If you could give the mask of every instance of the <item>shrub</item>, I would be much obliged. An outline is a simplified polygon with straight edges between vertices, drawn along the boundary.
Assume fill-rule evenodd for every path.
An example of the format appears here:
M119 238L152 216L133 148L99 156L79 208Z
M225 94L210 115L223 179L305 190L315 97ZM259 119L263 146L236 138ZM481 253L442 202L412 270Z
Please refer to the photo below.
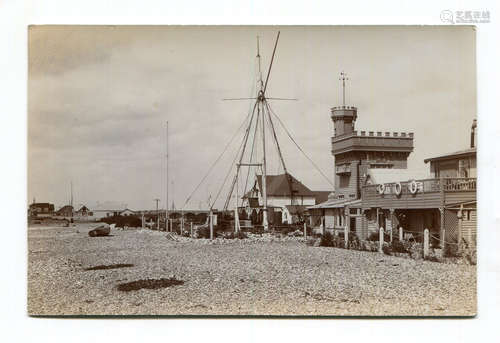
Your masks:
M316 241L316 239L314 238L308 238L306 241L306 245L310 246L314 246L314 245Z
M204 238L209 239L210 237L210 228L206 226L198 228L197 233L198 233L197 236L199 238Z
M253 227L249 230L248 231L254 234L260 234L260 235L264 233L264 228L261 226L255 226Z
M133 216L123 216L117 215L119 216L114 216L102 218L100 222L104 222L108 224L116 224L117 227L122 227L126 226L133 227L141 227L142 225L142 221L140 218Z
M348 237L348 249L358 250L362 250L361 247L361 243L357 235L353 233L350 233Z
M438 257L434 255L429 255L425 257L424 256L424 260L434 262L440 262L440 261Z
M408 253L408 249L406 248L405 244L397 239L393 241L391 247L393 252L400 253Z
M371 241L379 241L379 231L375 231L377 232L372 232L367 238L366 240ZM385 242L389 242L390 240L390 235L384 232L384 240Z
M444 251L444 256L447 257L460 257L461 255L459 252L458 245L454 244L447 244Z
M477 263L477 251L474 249L470 249L466 251L465 256L466 260L472 265L476 265Z
M236 232L238 233L230 232L226 232L223 237L226 239L244 239L248 238L247 234L241 231Z
M371 241L379 241L379 232L372 232L367 238L366 240Z
M334 239L333 235L329 232L324 232L326 233L322 235L320 241L320 246L325 247L334 247Z
M382 249L383 253L387 255L392 255L392 249L390 244L383 244Z

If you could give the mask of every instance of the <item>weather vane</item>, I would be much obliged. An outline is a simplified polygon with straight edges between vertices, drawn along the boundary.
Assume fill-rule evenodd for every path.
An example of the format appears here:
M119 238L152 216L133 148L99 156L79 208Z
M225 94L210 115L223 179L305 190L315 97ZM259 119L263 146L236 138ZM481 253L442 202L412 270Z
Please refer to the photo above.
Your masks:
M342 81L343 93L343 106L345 106L345 81L348 80L350 80L346 77L346 73L343 71L339 74L342 76L338 79Z

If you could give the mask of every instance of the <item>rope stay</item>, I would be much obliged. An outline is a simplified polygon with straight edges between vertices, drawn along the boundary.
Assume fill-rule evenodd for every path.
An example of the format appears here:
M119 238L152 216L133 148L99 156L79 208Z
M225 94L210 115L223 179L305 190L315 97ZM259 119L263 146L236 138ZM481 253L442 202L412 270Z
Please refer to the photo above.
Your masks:
M267 101L265 101L265 104L267 109L268 121L270 124L271 129L274 139L275 144L277 148L281 163L283 167L284 173L287 180L288 185L290 193L290 202L292 206L293 204L293 189L292 180L290 175L287 170L283 155L279 144L274 125L271 116L270 112L270 107Z
M270 112L279 122L284 129L288 136L291 140L296 146L299 150L311 163L315 168L325 179L332 187L335 187L334 183L326 176L316 164L304 151L298 144L294 139L290 132L289 131L281 120L272 109L269 104L268 106L270 111Z
M220 189L219 190L213 202L210 207L210 210L212 210L219 196L222 191L227 180L231 172L233 165L235 164L238 157L239 153L242 148L244 143L246 140L248 132L248 130L247 128L246 133L238 149L235 157L224 179Z
M223 156L236 137L239 132L245 125L249 118L251 113L248 113L248 114L245 119L239 127L226 145L221 153L213 163L210 167L207 172L195 188L188 197L182 207L183 210L187 204L191 199L194 194L199 188L203 183L220 160Z
M254 110L252 110L252 104L250 102L247 115L244 120L224 148L222 152L210 167L207 172L192 192L187 198L183 206L182 205L182 210L184 210L185 206L188 204L192 197L198 190L203 183L212 171L215 166L220 160L234 140L238 134L241 129L242 129ZM251 93L253 94L254 90L256 86L256 77L255 72L252 81ZM241 98L241 100L253 99L255 98ZM254 68L256 68L257 58L254 63ZM225 100L234 100L232 99L222 99ZM210 206L210 201L209 204Z
M252 147L249 160L249 163L252 164L253 160L253 154L254 152L257 139L258 130L259 116L257 116L256 119L253 137ZM246 177L244 190L242 194L243 196L245 195L247 191L248 183L250 172L252 167L247 168L247 175ZM243 205L243 198L242 200L242 207Z
M242 148L241 154L239 160L239 164L241 164L246 148L249 135L251 127L255 113L255 109L258 103L259 102L255 102L249 124L248 124L242 143ZM236 184L239 172L239 166L237 166L237 172L231 186L228 196L224 205L224 210L226 210L229 205L230 200L235 184ZM235 161L239 154L241 147L238 150L235 160Z

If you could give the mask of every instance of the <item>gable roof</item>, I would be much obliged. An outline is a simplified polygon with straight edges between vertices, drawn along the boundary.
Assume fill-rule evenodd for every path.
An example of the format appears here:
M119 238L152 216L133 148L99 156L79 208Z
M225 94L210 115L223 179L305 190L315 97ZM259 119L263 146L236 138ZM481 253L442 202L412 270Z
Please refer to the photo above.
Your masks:
M328 196L333 192L331 191L314 191L313 193L315 194L316 202L316 204L319 204L324 202L328 200Z
M293 196L306 196L315 197L315 192L312 191L291 175L292 174L286 173L288 174L270 175L266 175L266 188L267 196L291 196L290 187L290 183L293 192ZM256 175L257 180L259 189L262 190L262 175Z
M307 207L307 209L325 209L338 208L342 208L345 206L352 206L359 207L361 204L361 199L331 199L322 203L312 206Z
M442 155L435 157L424 159L424 163L431 161L441 160L452 159L459 157L471 156L476 155L476 147L472 148L471 148L454 152Z
M58 210L57 209L57 213L61 213L65 211L73 211L73 207L70 205L66 205L62 207Z

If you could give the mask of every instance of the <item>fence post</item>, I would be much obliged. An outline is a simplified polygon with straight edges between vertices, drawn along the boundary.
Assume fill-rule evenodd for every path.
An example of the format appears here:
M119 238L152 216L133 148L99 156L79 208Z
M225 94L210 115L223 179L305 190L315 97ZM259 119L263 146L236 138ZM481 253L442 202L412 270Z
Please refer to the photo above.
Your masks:
M457 214L458 220L457 240L457 251L460 255L462 248L462 236L463 216L463 204L461 204L460 207L460 209Z
M304 238L307 239L307 226L305 222L304 223Z
M424 231L424 248L423 253L425 259L429 254L429 230L426 228Z
M380 227L379 230L379 248L378 250L381 254L383 251L384 235L384 231L383 227Z
M141 220L142 229L144 229L144 213L142 213Z
M210 212L210 216L209 214L210 222L210 240L213 240L213 215L211 210Z
M344 232L345 248L347 249L348 247L349 231L347 226L345 226L344 228Z
M191 220L190 225L190 236L192 239L193 235L193 223Z
M403 229L400 225L399 230L399 238L400 242L403 242Z

